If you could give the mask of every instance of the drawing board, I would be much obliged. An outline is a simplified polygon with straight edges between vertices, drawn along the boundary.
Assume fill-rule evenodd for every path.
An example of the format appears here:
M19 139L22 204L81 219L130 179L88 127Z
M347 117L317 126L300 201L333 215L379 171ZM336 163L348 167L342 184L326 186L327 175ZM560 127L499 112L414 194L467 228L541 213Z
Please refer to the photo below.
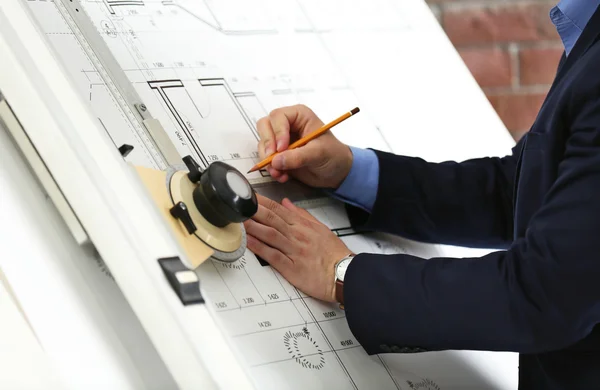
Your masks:
M417 0L328 1L261 0L82 0L75 12L85 13L151 117L158 119L180 156L191 155L204 167L214 161L223 161L245 172L258 161L256 120L278 107L302 102L311 108L326 122L357 106L362 112L334 129L334 134L349 145L421 156L433 160L507 154L513 142L449 44L424 2ZM450 351L405 355L367 355L353 336L340 307L322 303L299 292L266 263L249 251L238 261L227 264L209 260L196 270L208 308L260 389L328 388L333 389L418 389L512 388L516 379L516 367L513 355L465 351ZM128 143L135 148L126 158L131 164L164 170L169 164L124 102L128 97L112 84L109 70L104 68L61 0L28 0L28 6L53 50L115 147ZM443 255L445 248L377 234L358 234L351 227L342 204L296 184L281 185L272 181L264 170L246 175L258 192L277 199L287 195L307 209L345 241L354 252L409 253L428 258ZM464 146L467 139L481 146L475 151ZM460 83L460 99L452 98ZM439 111L433 111L432 102L440 103Z

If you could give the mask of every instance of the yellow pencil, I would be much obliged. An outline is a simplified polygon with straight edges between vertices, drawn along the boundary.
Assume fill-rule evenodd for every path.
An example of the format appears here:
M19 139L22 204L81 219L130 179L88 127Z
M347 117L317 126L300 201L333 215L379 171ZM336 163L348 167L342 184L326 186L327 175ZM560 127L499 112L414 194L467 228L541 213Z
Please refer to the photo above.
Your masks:
M287 149L288 150L294 149L298 147L303 146L310 141L320 136L329 130L336 125L354 115L360 111L358 107L357 107L346 113L329 123L291 144ZM261 169L270 164L275 156L282 152L277 152L272 154L254 166L248 173Z

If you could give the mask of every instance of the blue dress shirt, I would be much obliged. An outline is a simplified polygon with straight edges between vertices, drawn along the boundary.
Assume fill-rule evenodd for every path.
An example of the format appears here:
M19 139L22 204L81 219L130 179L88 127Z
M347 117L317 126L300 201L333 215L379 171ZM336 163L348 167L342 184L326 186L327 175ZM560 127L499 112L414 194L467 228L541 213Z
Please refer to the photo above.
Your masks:
M558 5L552 8L550 12L550 17L558 32L562 41L567 55L571 52L585 27L600 4L600 0L561 0Z
M361 208L366 211L370 212L376 199L378 186L379 168L377 157L372 150L352 147L353 161L351 169L348 175L337 190L331 193L332 196L345 202ZM571 52L585 27L600 4L600 0L561 0L550 12L550 18L556 27L564 46L567 55Z

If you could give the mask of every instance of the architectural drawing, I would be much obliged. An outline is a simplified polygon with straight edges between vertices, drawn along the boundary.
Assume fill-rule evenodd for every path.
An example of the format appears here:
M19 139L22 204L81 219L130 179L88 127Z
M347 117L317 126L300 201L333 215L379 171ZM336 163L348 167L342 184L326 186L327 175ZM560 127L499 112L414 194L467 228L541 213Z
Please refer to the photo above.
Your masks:
M157 93L177 125L175 132L178 140L188 145L192 153L201 164L205 167L214 161L224 161L244 172L248 171L259 160L256 148L259 138L255 128L255 123L250 119L225 80L221 78L201 79L184 83L180 80L160 80L148 82L149 87ZM264 175L264 171L255 173L251 176ZM249 94L241 94L242 98L250 98Z
M163 100L164 103L175 120L180 130L175 132L176 136L186 144L189 144L194 153L195 160L201 162L205 167L209 165L208 161L200 149L194 137L191 132L194 131L194 127L189 120L184 121L169 97L166 89L173 88L184 88L183 83L179 80L164 80L160 81L153 81L148 83L151 89L155 90ZM181 138L185 136L185 141Z
M410 24L411 14L421 12L420 8L389 0L364 1L227 0L103 0L82 2L83 8L152 116L159 120L181 156L192 154L203 167L214 161L223 161L245 172L258 161L256 121L279 106L302 103L310 107L326 122L357 106L361 107L361 113L333 130L334 135L350 145L392 151L399 146L391 143L381 130L396 126L396 111L391 119L380 114L372 100L364 98L370 83L338 66L338 51L330 42L354 42L356 33L347 33L350 27L357 31L368 30L392 40L400 40L423 26ZM227 335L239 351L261 389L327 388L334 389L430 389L487 388L486 381L451 363L462 360L459 352L406 356L392 355L368 356L349 330L343 309L308 297L292 286L262 259L248 251L237 262L207 261L197 269L207 304L212 306ZM107 85L100 66L93 62L58 11L56 2L29 1L28 4L77 86L115 145L126 143L135 146L127 160L137 165L160 168L157 157L127 114L127 109ZM373 233L357 232L352 229L342 204L293 185L277 185L262 171L248 175L258 192L277 199L285 195L305 208L337 234L354 252L409 253L428 258L441 255L439 247ZM376 69L382 64L373 63L365 68Z
M254 128L259 119L267 115L268 113L254 92L235 92L234 95L236 99L241 106L243 111L249 118Z
M107 7L110 14L115 14L114 8L112 7L123 6L143 6L144 2L141 0L103 0Z
M248 14L256 14L265 8L260 6L261 1L235 2L235 7L231 7L230 1L225 1L203 0L199 1L181 0L163 0L162 5L176 7L187 13L206 25L215 30L224 34L276 34L277 30L268 28L264 29L265 23L248 18Z

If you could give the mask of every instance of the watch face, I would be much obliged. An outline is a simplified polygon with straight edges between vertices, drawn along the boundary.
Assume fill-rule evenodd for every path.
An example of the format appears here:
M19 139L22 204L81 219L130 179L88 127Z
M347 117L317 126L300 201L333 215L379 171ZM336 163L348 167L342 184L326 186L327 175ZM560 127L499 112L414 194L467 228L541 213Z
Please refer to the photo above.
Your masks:
M336 268L336 278L343 282L344 280L345 274L349 265L351 261L351 257L343 260L339 263L338 264Z

